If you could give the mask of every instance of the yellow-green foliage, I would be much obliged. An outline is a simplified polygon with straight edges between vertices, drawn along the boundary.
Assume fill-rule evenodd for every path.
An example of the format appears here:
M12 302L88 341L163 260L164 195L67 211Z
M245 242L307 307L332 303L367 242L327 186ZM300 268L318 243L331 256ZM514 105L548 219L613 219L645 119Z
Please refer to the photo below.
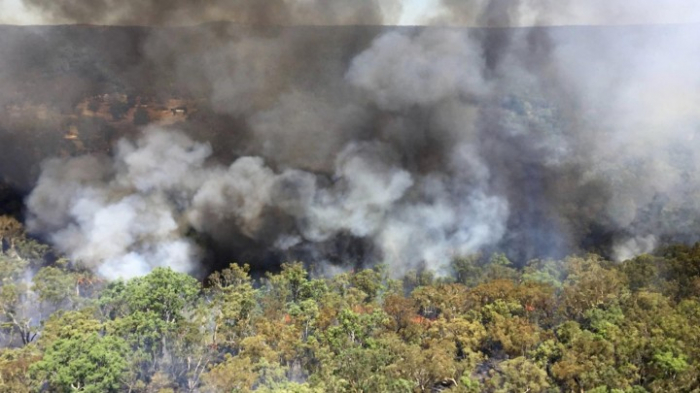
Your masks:
M684 392L700 390L700 245L670 247L616 265L594 255L551 261L536 260L517 268L501 254L490 258L475 256L455 260L453 277L439 277L421 272L409 272L403 280L390 280L384 267L341 274L331 278L311 278L303 263L284 264L279 272L254 281L248 266L234 264L202 282L163 267L135 280L106 283L67 260L32 270L44 246L28 243L20 225L5 219L0 236L13 245L0 254L0 392L255 392L427 392L437 389L456 392Z

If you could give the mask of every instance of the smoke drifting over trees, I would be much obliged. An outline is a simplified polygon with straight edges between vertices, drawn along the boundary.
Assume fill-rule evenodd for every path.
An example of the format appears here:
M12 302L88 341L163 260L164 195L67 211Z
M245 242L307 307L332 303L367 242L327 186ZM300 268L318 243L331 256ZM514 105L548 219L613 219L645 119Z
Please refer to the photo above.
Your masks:
M396 20L398 6L382 2L264 1L211 2L207 8L190 1L95 2L25 2L58 21L160 25L119 33L93 68L76 55L93 56L90 45L80 46L70 62L36 70L43 81L63 80L71 88L35 100L55 107L62 101L111 90L139 96L184 97L198 103L199 111L173 126L151 125L118 141L111 153L45 160L40 174L31 171L16 181L16 163L26 158L12 150L19 145L48 143L20 130L22 123L6 121L0 125L0 176L16 183L36 183L26 205L29 230L51 241L59 250L110 278L142 275L159 265L193 273L211 270L208 250L264 268L290 258L302 258L322 271L332 265L359 265L386 262L396 275L421 266L440 272L454 256L501 250L517 261L593 250L621 260L652 249L659 241L695 241L700 215L697 140L700 113L694 107L700 93L700 27L693 25L628 27L508 28L528 20L548 20L552 7L537 8L530 2L444 2L446 23L462 23L472 19L492 28L321 27L317 25L378 25ZM0 100L8 104L25 88L16 77L33 75L22 66L37 57L40 50L8 38L3 44ZM54 43L47 28L28 28L34 40ZM215 19L229 19L250 26L222 23L175 27ZM70 52L71 32L56 46ZM86 70L98 77L80 79Z

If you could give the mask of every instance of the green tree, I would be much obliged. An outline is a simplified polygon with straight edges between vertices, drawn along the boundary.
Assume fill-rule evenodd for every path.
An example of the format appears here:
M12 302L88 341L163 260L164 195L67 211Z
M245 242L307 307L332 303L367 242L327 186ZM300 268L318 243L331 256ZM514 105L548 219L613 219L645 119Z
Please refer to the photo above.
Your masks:
M61 308L66 309L72 308L78 299L77 283L78 279L70 273L56 267L48 266L39 270L36 275L32 278L32 290L38 295L38 299L51 309Z
M169 375L174 378L188 374L175 366L179 362L177 350L187 348L189 343L183 341L183 337L192 337L192 326L188 319L192 314L201 288L199 282L189 275L176 272L168 268L156 268L146 276L133 279L125 283L113 283L101 296L98 303L102 310L113 319L107 326L109 332L124 339L133 349L130 357L132 376L129 386L139 381L146 383L162 368L169 368L163 375Z
M252 314L257 305L257 298L258 291L253 288L253 284L248 272L250 268L248 265L241 266L233 264L228 268L213 274L210 278L210 302L206 307L208 315L204 315L205 318L213 318L214 327L212 340L214 345L224 345L235 351L240 340L251 334L251 322Z
M31 392L32 378L28 370L32 364L41 359L41 352L33 345L29 345L21 348L8 348L0 349L0 393L27 393Z
M546 371L530 360L524 357L516 357L516 358L504 361L499 364L495 370L491 370L488 385L492 388L494 393L523 392L529 392L538 393L548 391L551 386Z
M562 305L567 316L573 318L580 318L587 310L612 304L623 298L627 291L623 275L617 270L605 265L601 259L595 256L590 256L586 258L568 258L566 264L568 275L563 288Z
M79 391L88 393L115 392L122 391L123 385L122 378L126 371L128 365L127 356L129 349L125 341L118 337L110 336L102 336L96 333L66 338L61 338L54 341L46 351L42 360L32 365L30 371L40 391L63 392L70 392Z

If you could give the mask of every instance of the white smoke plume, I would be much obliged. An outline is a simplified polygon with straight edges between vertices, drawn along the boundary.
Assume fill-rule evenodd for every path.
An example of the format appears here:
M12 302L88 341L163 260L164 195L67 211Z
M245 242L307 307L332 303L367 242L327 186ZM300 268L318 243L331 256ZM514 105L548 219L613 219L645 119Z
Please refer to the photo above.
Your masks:
M146 274L156 266L169 266L179 271L193 272L197 250L192 242L183 237L180 211L188 205L191 194L198 188L203 164L211 151L207 145L196 144L182 134L153 130L135 145L125 141L120 143L113 159L90 157L48 161L35 189L27 201L31 215L28 221L28 230L50 234L49 239L56 247L76 261L92 267L106 277L132 277Z
M653 252L658 243L657 239L652 235L648 235L629 239L625 241L621 241L616 244L612 254L617 261L624 261L633 258L642 254Z
M434 197L435 203L413 202L405 196L414 185L413 176L395 165L389 157L393 154L386 146L375 144L349 144L337 158L333 184L320 186L314 174L295 170L276 173L259 157L240 157L227 168L207 161L211 153L210 145L195 142L177 131L149 127L135 144L122 139L112 159L87 156L72 159L48 161L35 189L28 200L30 230L36 233L47 233L51 242L77 262L93 267L107 278L139 276L158 266L169 266L179 271L194 272L198 269L199 248L184 235L190 227L204 233L216 231L221 223L233 223L240 233L251 239L259 238L267 209L278 209L298 221L291 233L277 233L276 248L287 249L302 242L311 243L325 241L345 231L356 237L374 239L386 261L396 270L428 262L438 267L447 263L453 252L472 252L500 236L490 234L494 220L503 224L505 208L499 199L476 195L467 198L461 203L451 199L443 180L425 178L413 192Z

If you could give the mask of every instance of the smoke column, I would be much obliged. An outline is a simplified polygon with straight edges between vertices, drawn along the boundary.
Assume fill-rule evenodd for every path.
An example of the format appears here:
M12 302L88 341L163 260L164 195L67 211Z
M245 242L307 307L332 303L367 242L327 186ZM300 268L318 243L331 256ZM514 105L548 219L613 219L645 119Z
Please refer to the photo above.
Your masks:
M454 256L501 250L517 262L594 250L618 261L651 250L661 241L696 241L700 215L697 142L700 113L694 107L700 93L700 25L546 28L506 28L526 24L550 23L554 14L595 14L595 10L536 2L444 1L444 12L431 24L473 24L490 28L424 27L319 27L323 25L381 24L396 18L396 8L367 1L348 7L339 2L290 1L222 2L195 9L191 2L144 1L112 10L109 2L58 1L47 5L26 1L57 20L167 25L143 31L131 70L147 77L149 90L167 96L175 84L179 93L201 100L200 115L173 127L150 126L119 142L110 154L46 160L27 203L28 226L73 259L92 267L106 278L138 276L161 264L196 274L207 270L209 246L229 257L266 269L286 259L299 258L319 268L386 263L395 275L420 266L443 273ZM174 26L231 14L250 27L224 23L184 27ZM642 1L633 11L644 16L649 5Z

